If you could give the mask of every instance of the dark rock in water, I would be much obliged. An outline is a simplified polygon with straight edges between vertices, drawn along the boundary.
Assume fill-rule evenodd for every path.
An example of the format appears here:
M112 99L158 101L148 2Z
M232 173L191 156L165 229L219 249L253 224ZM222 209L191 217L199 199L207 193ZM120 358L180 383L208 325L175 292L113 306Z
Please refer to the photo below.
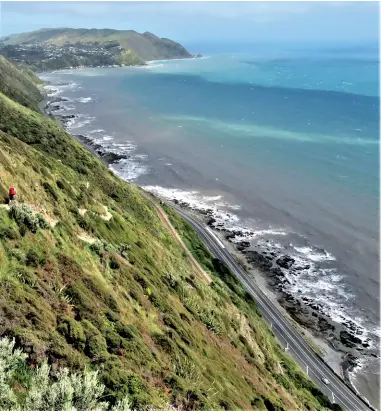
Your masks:
M358 365L358 358L352 354L350 353L349 352L345 358L346 366L347 364L348 368L352 369Z
M271 286L272 285L278 287L282 287L285 281L285 277L283 273L280 269L279 267L273 267L268 271L268 275L270 278L269 282ZM290 294L286 294L288 295L284 298L286 299Z
M123 159L129 158L125 155L121 155L109 152L102 152L104 153L99 153L103 160L104 159L107 163L111 164L115 163Z
M244 248L249 248L251 245L249 241L241 241L238 243L236 244Z
M335 328L334 325L333 325L324 318L322 317L321 316L318 320L318 323L320 330L324 332L325 331L332 330L332 332Z
M66 124L70 118L71 119L72 119L76 117L74 114L69 114L71 115L57 115L56 117L64 124Z
M260 253L256 251L250 251L248 250L244 252L249 262L254 264L260 267L261 268L268 270L271 268L272 264L271 262L267 260L265 256L264 256Z
M58 97L55 97L51 100L50 100L49 104L52 104L60 102L65 102L70 100L66 99L68 98L62 97L56 96Z
M235 238L236 234L233 232L229 232L229 233L225 235L225 239L230 240L234 238ZM213 219L215 223L216 220Z
M50 111L51 112L59 110L61 108L60 105L53 105L45 107L48 108Z
M294 303L296 302L295 296L294 298L291 294L287 294L285 298L286 300L286 301Z
M269 275L272 276L284 277L284 275L282 271L279 267L273 267L270 271Z
M294 264L295 260L291 257L287 255L285 255L276 260L276 262L279 266L283 268L288 269Z
M357 337L344 330L340 332L340 340L342 344L346 346L351 348L355 348L356 346L357 345L362 343L361 339L360 339Z
M89 137L82 135L74 135L74 137L80 141L85 145L91 150L93 151L101 157L103 161L104 161L109 164L113 164L123 159L126 159L130 157L125 155L110 152L106 150L103 146L99 144L95 144Z
M210 217L207 222L206 224L209 226L211 226L216 222L215 218L211 217Z
M292 268L295 270L306 270L310 269L310 265L308 264L307 264L303 266L296 266Z
M199 209L198 212L199 213L203 215L208 215L209 211L210 210L207 210Z

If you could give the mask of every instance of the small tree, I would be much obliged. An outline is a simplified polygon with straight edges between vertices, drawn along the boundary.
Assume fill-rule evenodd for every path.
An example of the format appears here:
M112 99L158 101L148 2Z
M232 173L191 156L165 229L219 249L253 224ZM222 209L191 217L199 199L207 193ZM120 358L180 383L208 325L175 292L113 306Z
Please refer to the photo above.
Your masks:
M40 228L45 229L49 227L48 223L42 214L34 212L32 208L27 204L23 204L15 203L10 206L10 216L15 220L18 225L25 225L28 229L34 233Z
M25 367L27 355L20 350L15 348L15 341L3 337L0 341L0 409L6 409L10 411L44 411L48 410L63 411L133 411L128 397L124 397L121 401L112 406L106 401L102 401L105 386L98 381L98 373L94 371L86 371L82 373L75 373L71 374L67 368L63 368L54 377L46 360L34 370L30 369L29 381L25 385L26 395L21 397L15 394L13 385L17 380L17 371Z

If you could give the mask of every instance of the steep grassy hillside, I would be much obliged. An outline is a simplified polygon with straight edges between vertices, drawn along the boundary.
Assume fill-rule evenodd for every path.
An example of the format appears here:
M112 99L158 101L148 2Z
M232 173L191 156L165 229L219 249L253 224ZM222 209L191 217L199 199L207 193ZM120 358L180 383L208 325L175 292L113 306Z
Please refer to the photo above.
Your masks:
M314 410L333 409L326 398L283 351L256 310L256 305L225 266L209 254L192 229L171 210L167 209L170 218L201 263L211 274L214 283L208 286L193 268L182 248L159 219L155 207L142 196L139 189L122 181L71 137L55 122L19 104L0 93L0 199L6 196L8 187L13 183L18 191L18 202L27 206L6 208L5 198L0 210L0 336L13 337L29 356L29 364L33 366L47 358L54 369L65 366L73 370L99 370L99 380L105 385L105 393L111 404L128 394L137 410L152 404L158 410L169 404L187 410L251 409L262 410ZM22 375L16 374L13 384L22 392L29 381Z
M0 56L0 92L23 105L36 110L38 102L42 99L40 93L36 87L37 84L41 82L37 76L28 68L20 67L17 68L2 56Z
M44 29L0 39L0 53L18 62L22 61L39 70L55 69L69 67L108 65L136 65L143 64L147 60L179 58L191 57L190 53L180 44L165 38L160 38L149 32L141 34L131 30L91 29L78 29L61 28L57 29Z

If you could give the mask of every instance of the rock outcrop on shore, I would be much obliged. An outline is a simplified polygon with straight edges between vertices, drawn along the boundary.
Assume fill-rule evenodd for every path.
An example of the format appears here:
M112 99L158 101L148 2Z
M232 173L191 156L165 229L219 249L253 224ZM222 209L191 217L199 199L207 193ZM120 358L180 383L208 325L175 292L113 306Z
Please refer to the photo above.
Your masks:
M129 156L125 154L121 154L108 150L103 146L94 142L89 136L78 134L73 134L73 136L79 141L90 151L100 157L103 162L107 164L113 164L117 163L121 160L125 160L129 158ZM61 104L69 100L63 97L57 96L46 102L44 106L44 112L50 117L57 119L62 124L65 129L68 129L71 123L79 115L73 114L61 114L65 112L65 105Z

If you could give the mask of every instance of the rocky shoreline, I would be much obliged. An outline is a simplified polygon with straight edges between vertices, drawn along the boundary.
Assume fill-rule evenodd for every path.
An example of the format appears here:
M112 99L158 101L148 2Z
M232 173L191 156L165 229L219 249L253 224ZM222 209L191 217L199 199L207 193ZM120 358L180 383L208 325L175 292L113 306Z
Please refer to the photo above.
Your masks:
M130 156L126 154L119 154L109 150L100 144L95 143L90 137L83 135L70 133L69 126L74 119L79 117L78 115L72 114L61 114L66 109L62 105L63 102L68 102L69 100L63 97L53 97L50 101L46 94L43 104L42 111L50 117L59 121L65 129L68 132L77 140L91 152L99 157L107 166L113 164L118 163L119 161L128 159Z

